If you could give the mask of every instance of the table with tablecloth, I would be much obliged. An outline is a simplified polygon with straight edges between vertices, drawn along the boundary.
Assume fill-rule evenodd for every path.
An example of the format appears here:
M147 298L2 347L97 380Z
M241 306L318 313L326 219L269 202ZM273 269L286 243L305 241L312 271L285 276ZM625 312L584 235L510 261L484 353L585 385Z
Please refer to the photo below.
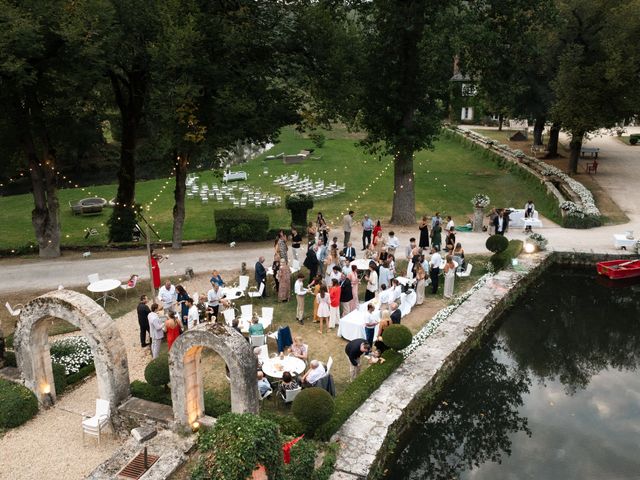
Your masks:
M538 217L538 211L534 209L533 217L525 218L525 209L515 209L511 208L509 211L509 227L514 227L523 228L527 226L538 228L544 227L542 223Z

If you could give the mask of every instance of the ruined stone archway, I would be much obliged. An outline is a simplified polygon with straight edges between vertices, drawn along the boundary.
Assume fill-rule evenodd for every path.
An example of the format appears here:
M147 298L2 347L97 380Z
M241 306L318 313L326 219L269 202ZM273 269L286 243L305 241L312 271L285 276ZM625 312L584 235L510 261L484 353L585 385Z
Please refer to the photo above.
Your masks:
M99 398L109 401L114 408L130 395L128 364L125 347L115 322L98 303L85 295L71 290L59 290L44 294L28 303L22 310L14 339L17 362L26 386L32 390L41 403L55 401L56 395L51 364L47 317L53 317L62 319L79 328L87 339L93 355L97 378Z
M232 411L238 413L257 413L259 405L258 393L256 385L256 359L246 339L234 329L218 324L211 323L199 325L179 336L172 345L169 355L172 400L175 420L178 426L189 428L193 423L204 415L204 392L200 367L201 353L204 348L210 348L222 357L229 369L231 381L231 397Z

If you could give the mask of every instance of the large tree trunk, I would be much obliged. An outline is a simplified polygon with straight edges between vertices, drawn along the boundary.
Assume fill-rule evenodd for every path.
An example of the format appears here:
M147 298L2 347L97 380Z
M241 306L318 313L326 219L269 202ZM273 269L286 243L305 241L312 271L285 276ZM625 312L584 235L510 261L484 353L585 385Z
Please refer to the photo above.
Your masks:
M186 182L188 159L187 154L181 155L175 154L175 175L176 185L174 193L175 204L173 208L173 227L172 248L177 249L182 249L183 228L185 217L185 204Z
M542 138L545 125L545 116L541 116L536 118L534 126L533 135L533 145L539 146L544 144Z
M577 173L578 163L580 156L583 141L584 133L580 132L576 133L572 133L572 136L570 144L570 152L569 169L570 173Z
M558 156L558 147L560 128L560 123L553 123L550 129L548 147L548 158L554 158Z
M503 130L503 126L504 118L502 113L499 113L498 118L499 125L498 126L498 131L502 131Z
M392 224L407 225L414 225L416 221L413 161L413 151L404 148L396 157L394 163L394 195L391 222Z
M32 223L41 258L54 258L60 256L60 237L59 204L56 183L56 168L55 155L52 149L48 144L48 139L44 139L46 154L45 158L39 159L32 136L29 132L23 132L22 142L28 159L34 204L32 212Z

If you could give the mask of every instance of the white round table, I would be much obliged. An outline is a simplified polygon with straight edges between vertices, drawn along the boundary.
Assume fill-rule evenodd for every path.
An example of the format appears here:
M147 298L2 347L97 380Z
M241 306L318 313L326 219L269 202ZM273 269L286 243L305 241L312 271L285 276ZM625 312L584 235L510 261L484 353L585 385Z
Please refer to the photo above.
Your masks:
M235 300L244 296L244 292L241 290L237 288L229 287L224 287L222 290L225 299L230 301Z
M109 295L108 292L112 291L120 287L121 283L119 280L113 279L102 279L104 280L99 280L90 284L87 288L90 292L95 293L100 293L104 294L95 301L103 300L103 307L107 306L106 305L106 299L110 298L114 300L119 301L116 297Z
M306 365L304 361L294 356L285 356L283 360L278 356L265 360L262 366L263 372L269 377L281 379L284 371L286 371L298 375L304 372Z
M351 262L350 261L350 265L355 265L357 269L361 271L368 270L369 266L369 265L372 261L375 265L377 263L376 262L370 259L366 259L362 258L363 259L357 259Z

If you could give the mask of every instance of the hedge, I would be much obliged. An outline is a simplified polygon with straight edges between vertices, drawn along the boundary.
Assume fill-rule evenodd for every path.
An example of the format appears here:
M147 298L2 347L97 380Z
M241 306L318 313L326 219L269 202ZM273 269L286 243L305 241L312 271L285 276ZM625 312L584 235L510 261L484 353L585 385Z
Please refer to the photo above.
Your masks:
M310 441L303 439L299 441L292 447L290 452L291 456L290 463L284 466L284 480L296 480L308 478L313 478L313 474L315 466L315 460L317 451L317 447Z
M19 384L5 380L0 378L0 428L13 428L22 425L33 417L38 411L38 402L34 394L27 388Z
M212 428L201 433L198 439L198 448L201 454L197 464L191 473L191 480L215 479L220 480L244 480L250 477L256 466L262 465L266 468L269 478L278 479L283 478L283 465L282 442L278 428L275 423L256 415L228 413L220 417Z
M373 393L392 372L402 363L403 359L401 354L393 350L386 350L382 356L386 361L382 364L374 364L369 367L356 378L352 383L348 385L344 392L336 397L334 414L330 420L317 430L315 437L319 439L328 440L343 424L360 405L370 397Z
M222 242L241 241L261 241L267 239L267 233L269 229L269 218L267 214L240 209L218 209L214 211L214 218L216 229L216 241Z
M562 225L564 228L583 229L588 229L601 226L603 224L601 216L595 217L597 216L586 215L582 217L579 217L575 215L565 215L562 220Z
M144 373L145 380L151 385L157 387L165 387L166 390L170 380L168 352L160 355L158 357L150 361L146 367Z
M60 395L64 392L67 387L67 379L65 370L64 366L56 363L52 363L52 371L54 380L54 384L56 395Z
M142 381L135 380L130 385L132 396L142 399L170 406L172 405L171 391L166 389L162 386L154 386ZM220 399L211 391L205 389L204 396L204 400L205 414L216 418L231 411L231 406L228 401Z
M85 378L95 373L95 366L93 362L91 364L81 367L79 371L71 374L66 377L67 386L75 384L79 382Z
M494 254L490 257L490 261L493 267L496 272L505 268L512 265L512 259L517 258L521 252L523 247L523 242L520 240L511 240L506 250L502 252Z

